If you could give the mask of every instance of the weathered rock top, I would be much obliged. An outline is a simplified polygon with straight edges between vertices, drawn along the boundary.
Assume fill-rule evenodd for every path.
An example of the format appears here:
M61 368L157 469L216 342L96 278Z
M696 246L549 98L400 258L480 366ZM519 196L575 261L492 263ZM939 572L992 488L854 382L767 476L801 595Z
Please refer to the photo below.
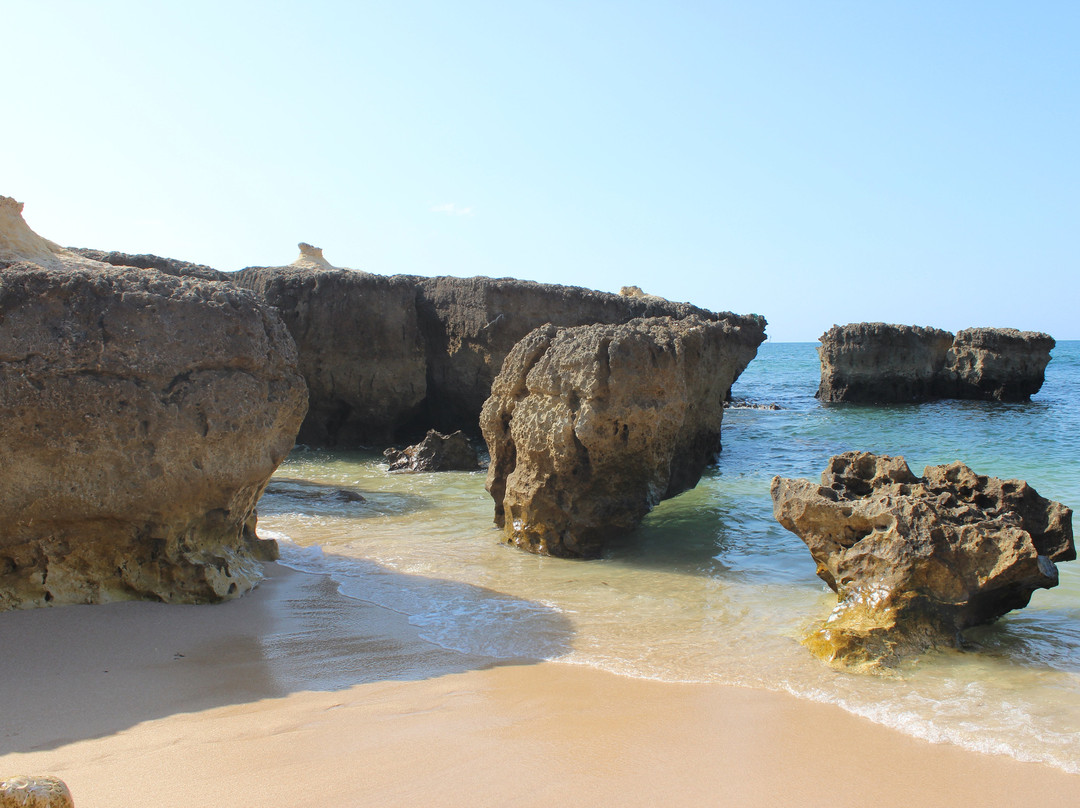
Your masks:
M103 251L94 249L70 247L69 251L85 258L114 266L156 270L179 277L191 277L214 281L227 282L231 279L229 274L205 265L149 254L132 254L115 251Z
M101 262L86 258L40 236L29 227L22 216L24 205L10 197L0 196L0 269L19 262L27 262L52 269L77 266L90 267L104 266Z
M298 246L300 253L298 257L292 264L292 266L316 269L336 269L324 258L322 248L315 247L305 242L299 242Z

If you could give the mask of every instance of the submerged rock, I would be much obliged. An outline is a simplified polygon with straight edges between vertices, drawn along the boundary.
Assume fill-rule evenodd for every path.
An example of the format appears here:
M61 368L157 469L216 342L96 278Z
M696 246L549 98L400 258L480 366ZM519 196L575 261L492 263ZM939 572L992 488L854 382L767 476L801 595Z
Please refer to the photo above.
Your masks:
M1012 329L969 328L954 335L940 329L878 323L856 323L832 328L820 338L821 381L816 396L824 402L892 403L917 402L944 398L1025 401L1041 388L1054 341L1049 335Z
M54 776L25 776L19 775L0 780L0 808L75 808L72 796L66 784L60 779Z
M389 464L389 472L404 471L429 472L459 470L471 471L480 468L476 450L462 431L455 432L450 435L445 435L434 430L429 430L423 441L416 445L400 450L389 448L383 453Z
M535 330L518 343L507 357L483 409L481 425L491 456L486 486L495 501L495 522L504 529L506 541L533 552L561 556L596 557L610 538L631 531L657 503L693 487L721 447L720 432L724 399L736 375L749 361L763 337L762 330L719 320L659 318L636 319L624 324L560 328L550 324Z
M254 533L254 506L269 477L290 449L306 407L306 389L296 367L296 348L278 316L248 292L225 284L94 262L41 239L24 224L13 201L0 197L0 254L7 264L0 272L0 484L5 519L0 523L0 608L144 598L175 602L206 602L246 592L261 576L260 560L276 554L276 544L259 540Z
M851 452L832 457L819 485L808 480L773 477L771 491L776 519L805 542L817 564L817 574L838 594L838 605L823 626L806 639L807 646L822 659L850 666L886 666L935 646L958 644L963 630L1027 605L1034 590L1058 585L1056 562L1076 559L1070 509L1038 495L1026 482L980 476L961 463L926 467L922 479L914 476L902 458Z

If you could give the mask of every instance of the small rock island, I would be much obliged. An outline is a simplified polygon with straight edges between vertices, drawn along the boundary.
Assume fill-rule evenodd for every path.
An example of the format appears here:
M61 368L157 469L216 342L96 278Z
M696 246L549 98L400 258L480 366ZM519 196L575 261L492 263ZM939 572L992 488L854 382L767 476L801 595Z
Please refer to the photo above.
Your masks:
M880 323L857 323L832 327L820 339L821 381L816 397L823 402L902 403L947 399L1026 401L1041 388L1055 342L1048 334L1001 328L970 328L954 334L941 329Z

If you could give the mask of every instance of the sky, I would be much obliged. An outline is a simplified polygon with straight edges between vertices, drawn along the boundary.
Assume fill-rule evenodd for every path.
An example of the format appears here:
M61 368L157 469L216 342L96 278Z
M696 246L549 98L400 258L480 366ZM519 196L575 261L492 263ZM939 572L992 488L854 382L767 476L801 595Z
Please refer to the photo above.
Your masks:
M0 150L0 193L25 203L24 217L34 230L58 244L170 256L226 269L291 263L301 240L320 246L332 264L385 274L515 277L617 292L624 284L714 310L764 314L773 341L814 341L834 323L880 321L947 328L994 326L1046 331L1060 340L1080 337L1080 3L972 1L658 2L334 2L94 0L0 0L5 72Z

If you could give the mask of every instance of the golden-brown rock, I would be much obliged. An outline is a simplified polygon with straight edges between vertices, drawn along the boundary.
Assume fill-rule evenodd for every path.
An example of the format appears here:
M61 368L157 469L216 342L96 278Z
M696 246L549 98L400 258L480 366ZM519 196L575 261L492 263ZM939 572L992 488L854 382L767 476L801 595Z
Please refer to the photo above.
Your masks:
M0 780L0 808L74 808L74 803L67 785L61 780L53 776L26 776L20 775Z
M194 602L218 600L247 591L261 576L260 561L277 551L273 542L260 542L254 532L254 505L271 474L290 449L306 407L306 388L296 368L295 346L277 315L251 294L224 283L176 277L153 270L114 267L51 248L20 220L9 217L0 235L0 255L19 258L21 244L32 261L9 263L0 272L0 477L0 609L60 603L86 603L131 598Z
M533 552L562 556L595 557L611 537L631 531L658 502L693 487L719 450L724 398L734 378L751 359L763 337L761 330L718 320L659 318L636 319L622 325L597 325L563 328L550 325L532 331L509 352L481 414L481 426L491 457L486 485L495 501L496 523L504 529L506 541Z
M775 518L805 542L817 564L817 574L838 594L838 605L823 626L806 640L812 651L828 661L855 667L886 666L939 644L956 645L963 630L1027 605L1034 590L1058 585L1056 562L1075 559L1070 508L1043 498L1025 482L980 476L961 463L927 467L922 478L915 477L902 458L850 452L832 457L819 485L807 480L774 477L771 488Z

